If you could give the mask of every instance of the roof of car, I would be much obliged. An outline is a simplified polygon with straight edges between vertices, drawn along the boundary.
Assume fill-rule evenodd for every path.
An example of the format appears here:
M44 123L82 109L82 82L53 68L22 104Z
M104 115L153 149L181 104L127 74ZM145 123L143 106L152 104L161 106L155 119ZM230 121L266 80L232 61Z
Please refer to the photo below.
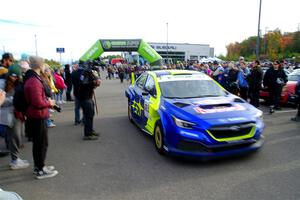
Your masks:
M150 73L152 73L156 75L158 77L164 76L167 75L186 75L201 74L200 72L188 70L159 70L155 71L151 71Z
M190 80L191 78L207 80L211 79L207 76L207 75L197 71L185 70L159 70L157 71L149 71L148 73L154 76L154 77L158 78L159 82L164 81L179 80Z

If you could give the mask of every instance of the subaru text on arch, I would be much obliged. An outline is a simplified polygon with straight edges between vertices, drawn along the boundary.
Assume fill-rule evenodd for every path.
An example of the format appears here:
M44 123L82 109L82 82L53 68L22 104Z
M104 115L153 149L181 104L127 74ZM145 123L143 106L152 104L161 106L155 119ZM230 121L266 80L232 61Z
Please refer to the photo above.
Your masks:
M144 131L154 137L154 143L157 150L160 154L164 154L194 157L202 159L208 159L228 156L251 152L258 150L263 144L263 140L262 132L264 128L264 124L262 120L262 112L238 97L228 92L208 76L200 72L184 70L161 70L157 71L147 71L140 75L138 79L124 92L128 100L128 114L129 120L133 122Z

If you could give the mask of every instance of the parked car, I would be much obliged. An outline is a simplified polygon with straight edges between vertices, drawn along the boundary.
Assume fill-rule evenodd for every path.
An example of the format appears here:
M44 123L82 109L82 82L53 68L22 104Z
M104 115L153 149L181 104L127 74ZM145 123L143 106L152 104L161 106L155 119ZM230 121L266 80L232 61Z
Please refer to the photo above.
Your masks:
M295 93L295 89L297 82L300 78L300 71L293 71L292 73L288 74L288 80L287 84L283 87L281 95L280 102L281 104L285 104L289 103L293 104L297 102L297 96ZM266 100L264 101L268 101L269 99L269 93L268 89L264 88L260 91L260 98Z
M145 132L153 136L155 149L161 154L194 157L206 160L212 158L221 157L253 152L259 149L263 144L264 139L262 133L264 128L264 124L262 118L262 112L240 98L228 92L208 76L200 72L185 70L160 70L156 71L146 71L124 92L128 100L128 117L130 121L134 123Z

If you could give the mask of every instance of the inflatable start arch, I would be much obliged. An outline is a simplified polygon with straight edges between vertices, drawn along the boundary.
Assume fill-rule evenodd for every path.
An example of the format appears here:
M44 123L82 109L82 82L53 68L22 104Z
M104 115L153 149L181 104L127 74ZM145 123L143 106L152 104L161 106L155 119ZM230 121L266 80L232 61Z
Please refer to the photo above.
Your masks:
M99 58L103 52L116 51L135 51L137 52L147 60L152 66L157 65L161 65L162 59L162 58L149 44L144 41L140 39L124 39L119 40L117 39L106 39L104 40L100 39L79 59L82 61L93 60Z

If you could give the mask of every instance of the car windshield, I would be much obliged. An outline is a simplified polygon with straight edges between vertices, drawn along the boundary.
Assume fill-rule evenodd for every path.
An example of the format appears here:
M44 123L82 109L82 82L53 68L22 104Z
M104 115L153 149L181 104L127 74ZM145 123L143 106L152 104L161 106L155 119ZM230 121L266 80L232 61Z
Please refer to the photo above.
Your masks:
M161 89L162 95L166 98L194 98L209 97L213 97L224 96L226 93L215 83L211 80L179 80L175 81L171 81L161 82L159 84Z
M297 75L291 74L288 76L288 81L296 81L300 80L300 74Z

